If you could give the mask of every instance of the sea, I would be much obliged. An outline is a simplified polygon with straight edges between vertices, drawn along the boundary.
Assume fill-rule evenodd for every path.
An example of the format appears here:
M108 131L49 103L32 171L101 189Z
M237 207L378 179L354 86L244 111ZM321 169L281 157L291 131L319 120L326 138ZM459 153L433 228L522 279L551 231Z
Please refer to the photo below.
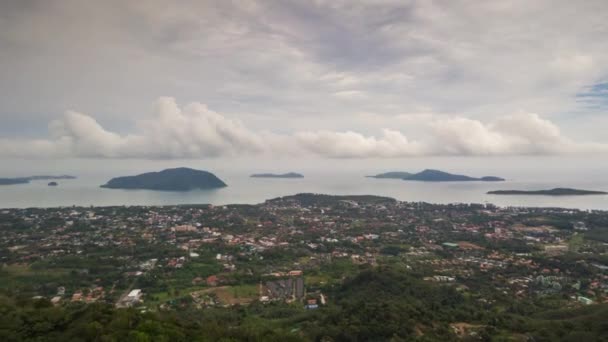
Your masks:
M300 193L314 193L338 195L374 195L391 197L402 201L440 203L490 203L505 207L554 207L597 210L608 210L608 195L556 197L550 196L522 196L488 195L487 191L512 189L521 190L535 190L559 187L608 191L608 165L587 160L541 159L508 160L498 159L440 159L393 162L382 166L383 161L317 160L310 161L272 160L253 159L229 162L189 161L121 161L87 160L58 161L15 162L5 165L0 172L0 177L10 177L49 174L73 174L79 178L72 180L58 180L59 186L51 187L47 185L48 181L33 181L28 184L0 186L0 208L56 207L77 206L143 206L193 204L211 204L216 205L261 203L268 199ZM185 192L107 189L99 187L113 177L138 174L142 172L182 166L206 170L214 173L229 186L214 190L196 190ZM475 177L490 175L505 177L506 182L419 182L394 179L377 179L364 176L389 171L419 171L424 168L434 168ZM305 177L296 179L262 178L251 178L250 174L260 172L272 172L281 173L289 171L304 173Z

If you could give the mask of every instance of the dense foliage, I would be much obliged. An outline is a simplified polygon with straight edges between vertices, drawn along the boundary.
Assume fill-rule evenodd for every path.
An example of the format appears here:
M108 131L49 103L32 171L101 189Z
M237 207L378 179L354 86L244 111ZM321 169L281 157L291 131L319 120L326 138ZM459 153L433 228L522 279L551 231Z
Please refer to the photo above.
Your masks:
M25 299L5 296L0 297L0 341L33 341L56 340L85 341L233 341L239 340L258 341L296 341L303 340L336 341L439 340L443 341L459 339L450 325L457 322L473 322L478 328L474 340L595 341L608 340L608 305L597 305L575 309L546 310L532 303L519 302L500 311L485 309L473 300L450 287L424 282L398 268L365 269L332 290L336 303L317 310L307 311L298 306L277 303L264 305L256 302L249 306L200 310L141 312L134 309L116 309L107 304L70 304L55 308L46 300Z

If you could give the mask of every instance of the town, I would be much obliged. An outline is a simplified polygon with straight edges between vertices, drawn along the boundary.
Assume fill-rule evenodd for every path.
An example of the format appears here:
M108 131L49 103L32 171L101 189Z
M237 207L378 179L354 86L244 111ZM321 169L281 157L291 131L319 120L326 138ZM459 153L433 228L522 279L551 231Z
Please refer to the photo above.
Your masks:
M271 200L258 205L194 205L151 207L87 207L0 209L0 290L7 296L46 300L56 307L100 303L143 312L230 309L251 306L286 307L306 313L337 305L336 291L346 282L362 272L371 270L396 269L429 286L448 288L481 308L489 310L514 303L545 303L544 309L586 307L608 303L608 212L547 208L501 208L488 204L461 204L443 205L403 202L383 197L300 194ZM455 320L449 324L451 335L473 337L488 326Z

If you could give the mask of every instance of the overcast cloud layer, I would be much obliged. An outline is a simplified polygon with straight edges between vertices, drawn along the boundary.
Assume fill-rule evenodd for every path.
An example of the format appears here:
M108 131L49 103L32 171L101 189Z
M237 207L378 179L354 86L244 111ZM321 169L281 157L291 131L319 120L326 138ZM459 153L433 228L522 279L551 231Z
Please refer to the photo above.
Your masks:
M0 157L175 158L223 157L256 154L284 156L313 155L336 158L401 157L436 155L524 155L608 153L605 129L608 125L608 2L601 0L582 1L398 1L384 0L362 1L184 1L168 4L163 1L23 1L0 2Z

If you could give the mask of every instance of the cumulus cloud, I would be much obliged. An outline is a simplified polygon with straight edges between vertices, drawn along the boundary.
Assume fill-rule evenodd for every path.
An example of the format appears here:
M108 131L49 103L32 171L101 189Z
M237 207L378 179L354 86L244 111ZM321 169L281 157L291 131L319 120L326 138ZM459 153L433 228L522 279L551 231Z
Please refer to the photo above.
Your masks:
M350 131L344 132L323 131L309 132L298 132L294 136L299 145L305 150L322 156L338 158L356 158L379 157L403 157L421 155L424 153L424 146L417 142L410 142L401 132L388 129L384 129L381 136L377 138L373 136L365 136L359 133Z
M163 97L157 101L152 118L136 121L136 132L124 135L105 130L93 117L73 111L67 111L62 119L54 121L49 125L51 140L0 140L1 155L9 156L43 156L60 157L65 156L95 158L181 158L212 157L261 152L265 147L261 136L248 130L238 120L231 120L209 109L204 104L192 103L183 108L179 107L173 98Z
M502 117L489 124L484 124L480 121L463 118L449 119L435 122L431 125L435 139L434 151L439 154L466 155L530 155L583 153L608 152L608 144L583 142L576 142L562 135L559 128L553 123L534 113L519 112L515 114Z
M594 153L608 153L608 143L578 142L563 136L558 126L534 113L520 112L502 117L488 123L459 116L448 117L425 114L423 125L409 127L410 131L415 130L420 139L410 139L401 130L383 129L379 136L367 135L356 131L309 130L283 134L249 129L241 121L231 119L210 109L206 105L196 102L180 107L173 98L163 97L157 100L152 116L136 120L132 134L121 134L104 129L92 116L68 110L61 119L51 122L48 139L0 139L0 157L53 157L169 159L174 158L206 158L260 154L270 154L278 156L309 154L331 158L391 158L436 155L508 155Z

